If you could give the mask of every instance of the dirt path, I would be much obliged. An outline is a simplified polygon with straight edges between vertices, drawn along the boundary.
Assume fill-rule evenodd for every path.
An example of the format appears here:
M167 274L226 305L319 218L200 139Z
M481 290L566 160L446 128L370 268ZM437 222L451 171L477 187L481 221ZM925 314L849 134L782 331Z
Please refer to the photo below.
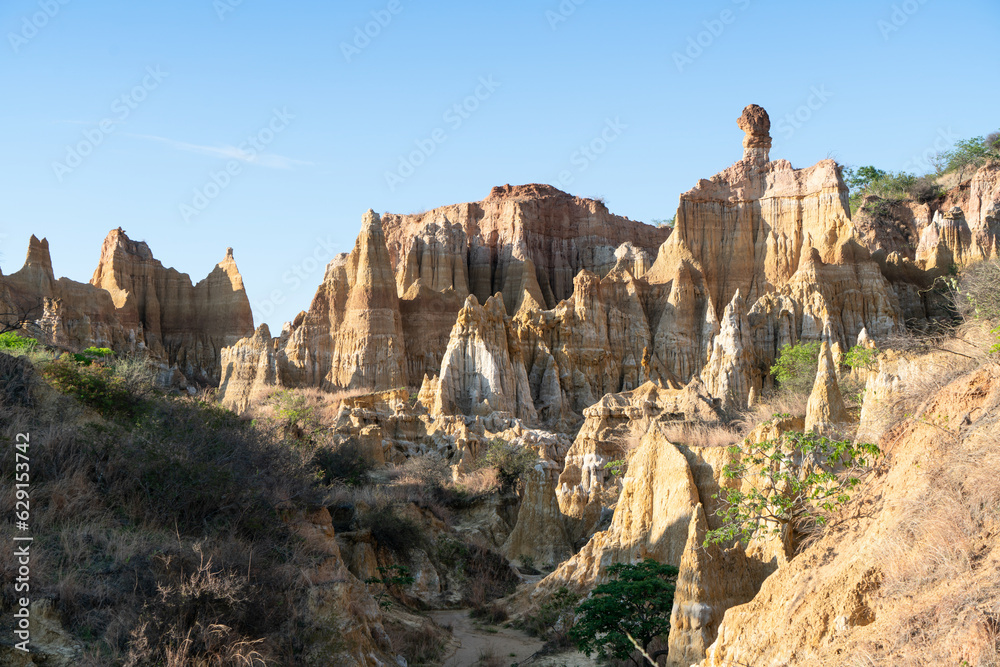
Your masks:
M460 643L460 648L444 662L444 667L469 667L476 664L482 655L493 655L499 659L499 664L506 665L526 659L542 647L542 642L519 631L498 626L489 626L497 632L489 632L477 626L469 616L469 610L445 610L430 612L429 615L438 625L451 627L454 636Z

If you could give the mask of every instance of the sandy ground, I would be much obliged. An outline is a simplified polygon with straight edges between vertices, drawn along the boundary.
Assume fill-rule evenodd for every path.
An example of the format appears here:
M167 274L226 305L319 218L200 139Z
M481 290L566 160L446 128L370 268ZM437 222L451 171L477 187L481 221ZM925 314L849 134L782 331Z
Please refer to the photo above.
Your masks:
M446 659L443 667L470 667L478 662L481 655L489 653L497 657L504 666L526 659L542 647L542 642L520 631L496 626L489 626L495 633L486 631L482 626L477 626L469 616L469 610L446 610L430 612L429 616L439 625L452 627L454 637L460 642L460 646L455 653Z
M454 638L461 643L456 651L445 660L444 667L470 667L476 665L482 656L491 655L497 658L496 664L506 666L522 662L541 649L543 642L517 630L496 626L487 626L477 625L469 616L469 610L444 610L431 612L427 614L440 626L451 626ZM568 653L540 658L529 662L533 666L595 667L598 663L574 651ZM486 627L497 632L486 631Z

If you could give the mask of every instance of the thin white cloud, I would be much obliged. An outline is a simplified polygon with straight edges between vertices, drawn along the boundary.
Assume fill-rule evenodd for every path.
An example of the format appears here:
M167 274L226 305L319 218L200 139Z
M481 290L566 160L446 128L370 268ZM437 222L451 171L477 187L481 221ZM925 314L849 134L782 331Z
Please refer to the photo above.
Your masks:
M200 145L177 141L168 138L150 135L127 133L127 136L163 143L177 150L201 154L228 160L236 159L245 163L269 168L282 169L291 169L296 166L313 166L314 163L271 153L265 151L259 152L248 151L232 145L210 146Z

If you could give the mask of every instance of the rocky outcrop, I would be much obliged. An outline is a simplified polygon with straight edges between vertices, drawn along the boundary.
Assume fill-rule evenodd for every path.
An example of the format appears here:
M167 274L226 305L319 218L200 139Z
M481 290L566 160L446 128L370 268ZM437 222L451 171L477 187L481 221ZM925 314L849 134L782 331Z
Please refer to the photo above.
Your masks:
M165 359L168 365L177 367L187 377L214 384L220 381L220 351L253 332L253 317L242 279L233 258L232 248L227 249L226 256L205 279L194 286L187 275L163 266L153 255L146 243L131 241L120 228L109 233L103 244L100 261L90 283L111 294L121 326L128 331L141 331L144 344L155 357Z
M690 283L695 304L714 307L717 322L737 292L753 309L761 298L784 292L799 301L798 311L810 300L814 316L830 322L836 338L843 345L854 341L863 325L875 337L899 327L899 308L892 290L864 248L854 238L845 186L834 161L826 159L807 169L795 169L785 160L768 161L762 109L749 107L739 123L747 131L745 159L681 195L674 232L661 247L656 262L645 277L652 284ZM697 360L697 348L689 344L689 357ZM791 331L797 338L807 334ZM806 291L804 283L814 286Z
M995 480L997 427L993 416L1000 405L1000 381L994 368L986 365L925 398L916 414L889 431L879 444L887 454L883 473L859 488L854 503L865 509L835 528L766 580L751 602L728 610L703 666L712 667L735 664L842 665L846 656L862 656L870 664L988 664L995 659L995 606L1000 558L996 542L998 489Z
M555 486L558 469L550 462L542 462L526 478L516 523L503 547L504 554L508 559L524 561L526 556L539 565L556 565L567 559L574 553L555 492Z
M545 578L532 595L543 596L562 586L577 590L586 590L606 579L606 567L615 563L632 563L647 557L678 566L687 540L688 526L692 512L699 502L698 491L685 456L657 431L651 431L642 437L638 447L628 459L628 466L610 527L606 530L595 534L580 551Z
M321 509L309 515L298 517L289 525L298 538L322 556L318 564L301 573L309 583L309 593L304 605L301 622L310 631L303 657L307 664L337 664L373 667L397 663L397 657L390 638L383 626L383 614L363 583L353 576L345 565L335 536L330 513L325 509Z
M557 497L573 543L588 539L601 522L603 515L617 499L619 488L614 476L605 466L611 461L627 459L648 432L658 423L705 423L719 420L719 414L715 405L705 394L702 385L696 381L683 389L663 388L649 381L633 391L606 395L594 405L584 410L585 421L566 456L564 466L558 480Z
M747 407L751 391L761 386L760 371L755 365L754 339L748 316L748 309L738 290L731 302L724 311L719 333L713 340L712 351L707 364L702 373L707 392L712 396L719 398L724 409L739 410Z
M508 413L530 423L537 419L519 344L510 327L510 321L505 312L502 298L499 294L487 299L484 305L480 306L473 295L469 295L463 308L459 313L444 356L433 402L432 414L476 414L487 415L496 411Z
M326 390L385 390L407 385L403 329L398 297L379 216L368 210L363 219L362 228L352 253L339 255L327 265L324 278L307 312L300 313L268 347L259 341L239 341L238 350L227 353L220 398L224 404L240 408L248 396L263 395L269 386L316 387ZM257 383L247 387L246 381ZM262 373L254 369L269 369Z
M617 265L636 274L651 265L651 257L671 232L611 214L602 202L574 197L545 184L495 187L483 201L442 207L417 215L386 214L383 221L403 310L420 315L419 337L407 332L407 362L411 379L437 374L455 315L467 296L472 293L480 303L501 292L507 314L514 315L526 302L540 310L551 309L574 293L574 280L583 269L603 278ZM441 314L439 318L423 315L430 312Z
M770 573L760 562L747 557L745 551L738 546L724 549L717 545L703 546L709 526L703 506L698 505L692 514L688 530L688 537L680 564L670 623L668 667L688 667L704 658L709 647L715 640L726 610L750 601L757 592L763 579Z
M602 280L594 273L582 270L576 277L573 295L549 311L524 307L515 318L515 330L520 342L531 386L532 398L541 421L568 429L578 422L582 411L606 394L634 389L647 379L648 373L641 365L644 355L653 346L643 304L644 287L627 272L615 269Z
M205 279L195 285L187 275L165 267L155 259L146 243L131 241L120 228L109 233L103 244L100 262L89 285L54 277L47 241L31 236L25 267L12 275L0 277L7 310L26 306L33 309L33 329L48 343L74 351L91 346L109 347L120 353L146 350L167 369L177 369L187 380L204 384L219 383L221 350L253 332L253 321L249 302L230 247L225 257Z
M869 249L896 293L906 320L948 317L948 302L938 291L931 289L934 279L975 262L996 257L1000 246L1000 163L990 163L978 168L968 168L938 179L938 183L948 189L944 194L926 201L888 201L869 196L852 218L857 237Z
M451 287L464 296L471 292L482 303L497 292L503 293L506 311L516 313L526 292L543 308L551 308L572 294L574 277L583 269L604 277L616 263L615 251L627 241L635 247L654 252L670 233L670 229L660 229L611 214L602 202L574 197L548 185L532 185L495 187L487 198L479 202L442 207L418 215L385 215L384 226L401 294L417 281L439 292Z
M819 356L817 373L813 388L808 400L805 424L805 430L828 436L839 435L850 421L838 383L836 367L828 344L824 340Z

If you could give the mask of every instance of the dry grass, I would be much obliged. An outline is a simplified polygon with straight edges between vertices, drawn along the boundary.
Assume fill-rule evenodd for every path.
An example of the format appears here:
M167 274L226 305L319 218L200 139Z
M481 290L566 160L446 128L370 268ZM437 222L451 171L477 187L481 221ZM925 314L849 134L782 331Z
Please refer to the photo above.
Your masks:
M964 327L963 337L916 341L912 337L903 343L903 353L893 350L884 355L880 367L884 373L870 373L864 394L864 402L857 438L876 443L887 430L900 421L916 415L924 402L957 378L989 362L976 343L978 327Z
M881 609L876 612L880 623L880 641L870 641L858 651L874 664L922 665L949 664L983 667L1000 665L1000 549L995 536L1000 533L1000 456L1000 405L992 404L974 412L970 423L950 423L938 413L919 412L914 422L934 441L927 458L921 458L913 473L923 490L892 510L893 523L885 527L885 537L877 547L877 564L883 574ZM992 378L1000 377L994 370Z
M726 447L736 443L740 440L742 435L739 430L729 425L708 423L685 423L677 424L669 423L661 427L661 433L672 443L701 448Z
M56 392L36 376L31 379L31 400L0 402L0 439L12 443L16 433L31 432L32 530L38 550L32 558L32 592L35 599L50 598L67 629L88 644L82 664L247 665L288 663L295 651L294 629L301 618L306 584L298 573L323 557L292 537L276 508L308 507L319 501L311 471L294 448L222 410L190 400L137 392L137 410L127 418L101 419L69 397ZM0 545L0 616L10 619L14 575L9 539ZM9 532L15 497L7 484L0 491L0 525ZM13 447L0 451L0 478L14 479Z
M447 644L448 632L428 622L416 627L410 624L392 620L385 623L385 629L392 639L392 643L394 650L404 657L409 665L417 666L438 664L443 657Z

